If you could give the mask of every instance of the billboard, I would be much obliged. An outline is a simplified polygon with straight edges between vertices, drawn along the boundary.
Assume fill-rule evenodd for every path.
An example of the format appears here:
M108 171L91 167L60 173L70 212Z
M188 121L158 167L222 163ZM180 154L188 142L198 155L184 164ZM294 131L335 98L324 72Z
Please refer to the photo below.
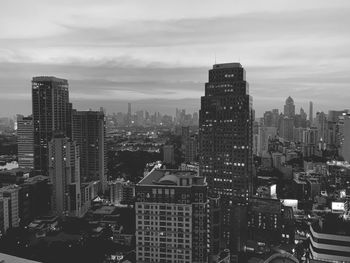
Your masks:
M288 207L292 207L293 211L296 211L298 208L298 200L294 199L281 199L282 206L283 205Z
M345 211L344 202L332 202L332 207L331 205L332 211L333 212L343 212Z

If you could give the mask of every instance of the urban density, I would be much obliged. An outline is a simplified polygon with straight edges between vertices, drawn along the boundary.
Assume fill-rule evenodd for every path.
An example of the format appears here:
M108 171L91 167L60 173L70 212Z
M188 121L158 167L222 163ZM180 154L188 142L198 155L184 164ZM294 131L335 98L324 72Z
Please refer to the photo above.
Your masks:
M246 71L239 62L214 64L208 72L208 81L203 88L200 112L188 113L183 109L175 109L175 116L138 110L134 113L131 102L126 105L127 112L107 114L104 109L83 111L76 110L69 99L69 80L46 76L32 77L32 112L30 116L17 115L16 119L1 118L0 224L1 230L0 249L4 254L40 262L206 262L350 262L350 111L346 109L314 113L312 100L307 110L296 109L293 97L286 98L283 110L275 108L267 111L259 118L255 117L252 98L249 93Z
M0 263L290 263L350 263L350 125L349 82L350 1L311 0L296 4L291 0L241 1L162 1L156 0L134 1L83 1L5 0L0 5Z

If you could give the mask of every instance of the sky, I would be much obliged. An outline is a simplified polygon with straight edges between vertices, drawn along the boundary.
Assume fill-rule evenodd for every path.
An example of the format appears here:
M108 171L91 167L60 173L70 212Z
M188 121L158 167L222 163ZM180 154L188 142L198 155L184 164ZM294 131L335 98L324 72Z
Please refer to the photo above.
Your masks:
M301 1L289 0L209 0L48 0L1 0L0 7L0 116L12 116L18 113L31 114L31 80L33 76L49 75L68 79L70 88L70 99L76 109L80 110L106 108L108 112L127 111L127 102L131 102L133 111L143 109L174 115L175 108L185 108L189 113L200 109L200 98L204 93L204 84L208 79L208 71L214 63L240 62L246 70L254 107L258 116L273 108L281 109L287 96L293 96L298 111L301 106L308 112L308 101L314 101L314 111L324 111L349 108L350 58L350 0L305 0Z

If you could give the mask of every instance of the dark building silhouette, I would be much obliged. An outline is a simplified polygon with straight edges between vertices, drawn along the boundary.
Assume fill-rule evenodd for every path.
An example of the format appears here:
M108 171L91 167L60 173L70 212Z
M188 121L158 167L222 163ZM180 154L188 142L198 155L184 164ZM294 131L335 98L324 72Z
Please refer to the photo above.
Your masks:
M253 144L252 139L252 99L249 95L248 84L245 79L245 71L240 63L229 63L225 64L216 64L209 72L209 82L205 84L205 96L201 96L201 107L199 117L199 149L200 175L207 178L209 190L209 195L217 195L221 196L222 224L221 230L222 234L223 246L233 251L239 251L243 242L245 237L246 209L247 202L252 190L252 148Z
M285 116L290 118L294 118L295 114L295 108L294 101L290 96L286 99L284 107L284 114Z
M72 136L74 141L76 141L80 149L80 171L82 184L83 182L100 181L101 183L102 190L105 191L107 187L106 152L105 132L106 134L104 111L79 111L73 110L73 123Z
M60 131L67 137L71 137L71 105L69 102L68 80L52 77L42 76L40 77L33 77L32 82L32 104L34 133L34 167L36 174L48 176L48 143L53 137L53 132Z

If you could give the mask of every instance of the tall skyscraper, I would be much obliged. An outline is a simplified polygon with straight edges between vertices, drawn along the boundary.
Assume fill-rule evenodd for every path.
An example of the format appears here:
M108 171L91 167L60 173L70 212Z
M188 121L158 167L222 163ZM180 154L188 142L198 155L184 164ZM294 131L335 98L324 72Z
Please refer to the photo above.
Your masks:
M80 188L80 180L79 149L76 143L71 141L70 139L62 135L56 136L49 142L49 171L50 181L53 187L52 200L52 211L60 216L65 215L80 216L81 199Z
M106 144L105 135L106 131L105 124L105 117L103 111L79 111L73 110L72 119L73 117L73 123L72 136L74 141L79 145L80 151L80 164L81 182L101 181L101 190L104 192L107 188L107 174L106 151Z
M313 103L311 100L309 103L309 116L310 126L313 122Z
M44 76L42 77L33 77L32 82L32 104L34 133L34 168L37 174L48 176L48 144L53 137L54 132L58 131L62 132L65 136L71 137L71 105L69 101L68 80Z
M18 155L18 161L19 167L24 168L28 168L33 169L34 167L34 136L33 119L31 116L27 117L25 117L22 115L18 115L17 118L17 133Z
M294 101L290 96L286 99L284 107L284 114L285 116L290 118L294 118L295 114L295 108Z
M245 71L240 63L228 63L224 64L215 64L209 72L209 82L205 84L205 96L201 96L201 107L199 115L199 149L200 175L206 177L208 183L210 195L221 197L221 204L223 208L222 236L225 247L235 250L240 250L240 241L242 228L241 213L239 206L245 206L252 191L252 150L253 146L252 127L252 99L249 95L248 84L245 79Z
M160 170L154 169L136 185L136 201L135 205L136 215L136 262L170 262L168 263L183 262L193 263L207 262L207 184L205 178L198 176L195 171L168 170Z

